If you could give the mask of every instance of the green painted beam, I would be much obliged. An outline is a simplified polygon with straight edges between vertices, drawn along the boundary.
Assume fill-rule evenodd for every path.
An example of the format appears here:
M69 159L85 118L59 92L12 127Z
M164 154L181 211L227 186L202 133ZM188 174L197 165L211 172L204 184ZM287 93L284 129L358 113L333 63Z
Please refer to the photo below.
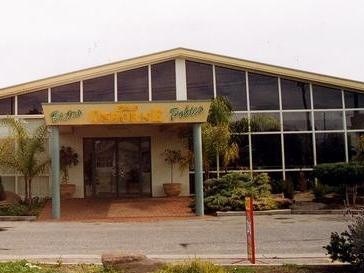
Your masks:
M60 159L59 136L59 128L56 126L50 126L50 136L49 140L51 156L51 169L52 177L51 175L52 203L52 219L59 219L61 211L60 206Z
M205 215L204 214L204 205L203 182L203 178L202 155L202 143L201 128L201 124L194 124L193 127L193 133L194 155L194 167L195 183L195 187L196 203L195 205L196 215L201 216Z

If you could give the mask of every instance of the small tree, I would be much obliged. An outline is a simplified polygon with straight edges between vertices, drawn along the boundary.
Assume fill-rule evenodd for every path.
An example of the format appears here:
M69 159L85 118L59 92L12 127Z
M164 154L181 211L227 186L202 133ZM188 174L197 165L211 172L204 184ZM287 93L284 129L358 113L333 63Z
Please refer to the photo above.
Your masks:
M166 162L170 164L170 176L171 178L170 183L174 183L174 168L176 164L179 164L181 172L182 171L189 165L190 160L189 155L184 156L180 150L175 150L167 149L163 152L162 156L163 155Z
M63 183L67 184L69 181L69 175L68 171L72 166L76 166L79 162L78 158L78 154L70 147L68 147L62 146L60 150L60 167L62 174L62 183Z
M50 161L48 158L42 159L42 154L45 150L44 145L47 138L47 127L44 125L39 126L34 132L33 134L27 129L25 123L20 120L12 118L5 118L0 121L1 124L8 127L12 134L7 138L4 141L0 146L0 166L14 171L14 172L22 174L24 179L25 199L31 206L32 200L32 182L35 177L45 172L48 167Z
M219 178L220 174L220 156L223 160L223 165L226 170L228 163L239 157L239 146L233 141L231 127L230 129L230 124L233 113L231 104L226 97L217 97L212 101L209 112L207 123L203 125L202 130L203 149L204 167L207 179L209 176L209 171L211 162L216 162L217 177Z

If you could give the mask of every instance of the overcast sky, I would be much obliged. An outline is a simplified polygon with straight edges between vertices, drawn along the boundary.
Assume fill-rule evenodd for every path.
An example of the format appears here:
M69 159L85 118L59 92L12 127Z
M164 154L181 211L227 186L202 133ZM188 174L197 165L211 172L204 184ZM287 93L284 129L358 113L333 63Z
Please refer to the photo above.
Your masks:
M167 0L120 0L116 1L72 0L2 0L0 10L0 88L67 72L177 47L184 47L256 61L316 72L335 76L364 81L364 0L309 0L305 1L291 0L259 0L243 1L223 0L219 1L209 0L183 0L179 1Z

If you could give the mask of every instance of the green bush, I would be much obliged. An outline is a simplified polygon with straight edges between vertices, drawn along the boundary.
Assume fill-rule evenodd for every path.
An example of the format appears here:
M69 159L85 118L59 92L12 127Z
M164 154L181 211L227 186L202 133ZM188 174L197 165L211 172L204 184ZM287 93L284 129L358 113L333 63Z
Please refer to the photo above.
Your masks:
M1 205L0 208L0 216L37 216L45 205L46 199L33 198L32 204L30 208L28 204L23 202L18 204L11 204Z
M340 235L336 232L332 233L330 243L325 248L333 261L338 260L342 262L349 262L360 270L359 272L364 272L364 215L362 214L355 217L353 223L348 226L348 230L340 234Z
M180 264L171 264L166 266L157 272L158 273L227 273L227 271L222 267L214 264L210 262L201 261L199 260L194 260L196 261L182 263Z
M349 163L330 163L320 164L314 167L313 174L316 178L318 178L321 183L332 186L338 186L343 184L348 185L353 185L362 182L364 174L364 165L354 162Z
M255 200L254 204L254 208L258 210L263 210L276 208L277 205L271 196L270 177L265 173L254 174L252 178L249 173L229 173L219 179L209 179L204 182L204 197L205 212L227 211L231 210L234 211L245 210L245 196L253 196Z
M364 165L357 162L351 162L349 163L334 163L320 164L314 167L313 174L320 182L326 185L337 187L345 185L346 191L345 189L346 201L347 205L349 205L349 192L352 192L352 202L354 206L356 202L357 190L357 184L363 183L364 171ZM349 190L351 187L351 191Z

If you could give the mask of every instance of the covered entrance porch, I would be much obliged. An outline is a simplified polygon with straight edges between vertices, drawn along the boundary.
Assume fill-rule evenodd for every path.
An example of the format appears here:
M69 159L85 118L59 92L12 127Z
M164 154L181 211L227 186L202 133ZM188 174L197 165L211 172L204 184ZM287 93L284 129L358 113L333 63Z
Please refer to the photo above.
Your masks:
M82 181L82 185L75 188L78 198L98 197L100 198L111 197L149 196L158 197L164 196L162 187L163 183L171 182L172 173L168 163L164 159L162 153L167 149L173 149L180 150L183 146L183 142L176 129L183 127L192 133L194 160L194 176L196 200L196 215L203 215L202 155L201 124L206 121L210 103L197 101L185 102L162 102L154 103L150 102L134 103L97 103L43 104L45 120L50 130L50 145L52 181L52 217L56 219L60 218L62 209L60 197L60 170L59 153L60 145L74 145L82 155L84 164L82 169L76 169L74 175L75 181ZM188 170L179 176L182 182L182 191L183 195L189 195ZM87 152L81 150L82 145L88 145Z

